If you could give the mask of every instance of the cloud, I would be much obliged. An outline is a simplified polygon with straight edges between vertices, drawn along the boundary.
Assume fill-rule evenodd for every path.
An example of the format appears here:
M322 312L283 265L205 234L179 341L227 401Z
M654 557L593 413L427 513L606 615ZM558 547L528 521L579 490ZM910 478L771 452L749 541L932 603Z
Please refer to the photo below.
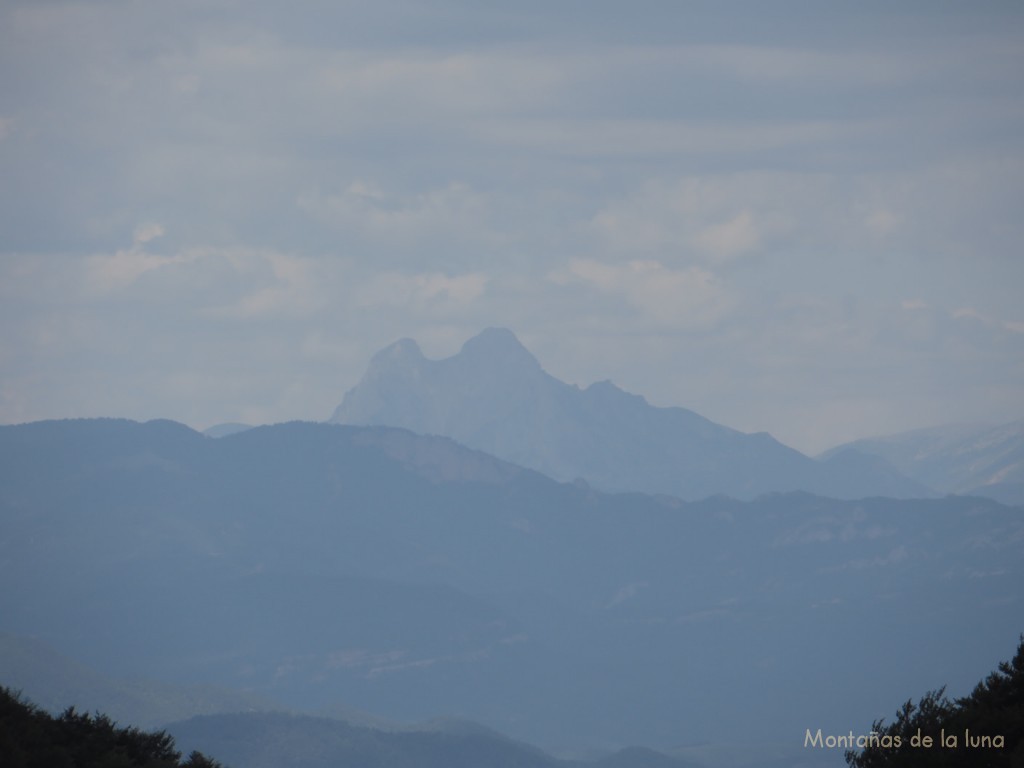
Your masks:
M635 597L640 590L649 586L648 582L644 581L634 582L624 585L615 591L605 605L605 609L609 609L614 607Z
M601 247L612 253L648 253L675 260L721 261L777 244L784 238L794 236L804 224L801 206L809 201L820 208L824 183L821 178L796 174L727 174L650 181L617 200L608 201L589 224Z
M910 558L907 548L903 544L891 549L884 555L877 555L872 558L860 558L851 560L839 565L823 569L824 572L837 572L847 570L857 570L883 568L903 563Z
M654 118L582 118L554 115L546 118L524 117L513 119L482 121L476 125L476 135L491 144L518 150L527 149L551 155L595 159L666 156L678 158L727 158L736 154L777 151L793 148L849 142L883 132L886 126L871 120L804 120L793 118L746 124L727 120L690 119L674 117Z
M768 45L713 45L699 47L695 53L704 65L737 78L766 86L784 84L791 87L796 84L813 85L827 84L831 87L858 87L867 86L879 88L913 85L921 79L933 76L937 68L953 72L949 58L934 51L928 56L915 55L907 51L822 50L809 47L783 47Z
M733 300L712 273L699 267L671 269L654 260L631 260L624 263L610 263L587 259L572 259L566 268L552 272L547 277L552 284L565 286L580 285L625 302L636 314L650 322L680 330L705 327L715 324L729 309Z
M172 265L185 263L193 260L197 257L197 253L182 253L171 256L163 256L147 252L145 248L146 244L164 235L164 228L157 223L141 224L135 229L131 248L119 250L112 254L97 254L87 260L86 288L99 296L122 290L132 285L143 275Z
M467 118L471 116L513 113L550 104L568 79L560 57L496 51L486 53L430 51L416 53L411 51L368 54L332 52L323 55L319 66L311 69L317 76L310 84L334 103L344 107L362 107L377 110L387 104L417 113L428 108L434 116Z
M489 279L483 273L473 273L451 276L436 272L413 274L394 272L384 272L370 277L356 289L356 304L365 307L387 307L420 310L428 308L451 310L462 308L473 303L483 295Z
M351 25L352 7L328 4L305 16L265 4L243 17L231 2L211 14L190 5L14 2L0 5L0 90L7 95L0 122L5 184L0 186L0 355L5 419L91 412L215 421L248 413L265 420L325 416L377 348L406 335L445 355L486 325L509 325L566 379L587 382L610 377L661 404L683 404L740 429L766 429L802 448L943 419L1020 417L1024 328L1020 311L1023 167L1019 10L917 15L911 29L859 4L778 25L755 3L744 9L755 22L738 34L728 11L623 17L601 6L592 13L468 6L451 15L411 14L395 4L358 3L359 25Z
M760 244L760 236L749 211L743 211L728 221L703 229L693 237L693 242L699 249L709 253L718 258L728 258L753 249Z
M413 195L388 195L375 183L357 180L337 194L303 196L297 202L298 207L335 230L359 238L359 242L371 245L398 246L404 248L421 248L425 241L452 243L497 244L501 239L488 227L489 207L485 197L465 184L456 181Z
M238 319L248 319L260 316L285 314L308 315L320 309L326 299L312 260L273 252L229 252L229 258L240 272L265 271L268 266L271 276L264 277L260 286L231 303L210 308L209 314Z
M878 210L873 212L865 218L864 222L865 226L870 233L879 237L883 237L895 231L902 224L903 217L890 211L884 210Z
M972 319L984 322L989 322L988 318L973 308L967 307L956 308L951 314L952 319Z
M170 304L182 311L196 312L197 316L245 319L284 314L309 315L321 307L327 298L322 288L328 272L339 265L339 260L317 262L312 259L265 249L237 247L189 247L167 254L156 254L147 250L150 243L166 234L162 225L150 223L135 228L132 247L86 258L83 297L88 302L120 300L153 307Z
M1024 322L1001 319L987 313L983 313L972 307L960 307L950 312L950 317L956 321L974 321L988 329L996 331L1008 331L1014 334L1024 333Z
M140 224L134 231L133 240L133 245L137 247L165 235L164 227L157 223Z

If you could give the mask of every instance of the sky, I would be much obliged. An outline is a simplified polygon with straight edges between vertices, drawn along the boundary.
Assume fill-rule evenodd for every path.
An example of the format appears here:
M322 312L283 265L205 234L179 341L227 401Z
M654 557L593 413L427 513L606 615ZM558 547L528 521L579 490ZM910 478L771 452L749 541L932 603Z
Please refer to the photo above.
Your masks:
M416 339L428 357L448 357L484 327L510 327L553 376L583 386L606 378L660 406L681 405L743 432L765 431L809 454L857 438L952 422L1024 418L1024 5L1014 2L690 2L567 0L562 2L182 0L175 2L4 0L0 4L0 424L83 416L175 419L200 429L225 421L326 420L377 350L404 336Z

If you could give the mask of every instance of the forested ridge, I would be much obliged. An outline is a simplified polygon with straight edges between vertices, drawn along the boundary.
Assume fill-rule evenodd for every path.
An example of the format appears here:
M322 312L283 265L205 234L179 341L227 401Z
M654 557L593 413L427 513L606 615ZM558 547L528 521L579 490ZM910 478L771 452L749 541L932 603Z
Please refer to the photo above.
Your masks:
M873 722L871 731L879 737L878 743L859 751L847 751L846 760L850 768L914 768L936 766L951 768L985 766L989 768L1021 768L1024 764L1024 634L1012 661L999 663L998 669L977 685L970 695L950 701L945 695L944 688L928 692L915 704L910 699L898 710L895 720L887 726L883 719Z
M119 727L105 715L77 712L72 706L56 717L40 709L9 689L0 686L0 763L6 768L220 768L220 764L194 750L184 761L171 736L162 731L148 732L132 727Z

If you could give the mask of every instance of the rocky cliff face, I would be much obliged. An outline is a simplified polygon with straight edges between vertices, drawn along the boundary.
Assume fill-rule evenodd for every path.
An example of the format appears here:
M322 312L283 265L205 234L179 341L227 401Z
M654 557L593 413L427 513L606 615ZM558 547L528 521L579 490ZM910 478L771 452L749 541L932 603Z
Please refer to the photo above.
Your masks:
M710 421L685 408L654 408L643 397L625 392L606 380L581 389L550 376L510 330L491 328L468 340L458 354L442 360L425 359L415 341L404 339L375 354L363 379L344 398L329 421L342 424L398 426L423 434L445 435L466 445L563 480L583 479L598 488L668 494L693 499L721 493L747 499L766 492L804 490L840 498L876 495L907 497L930 495L929 489L908 479L881 460L869 461L850 453L820 463L778 442L768 434L745 434Z

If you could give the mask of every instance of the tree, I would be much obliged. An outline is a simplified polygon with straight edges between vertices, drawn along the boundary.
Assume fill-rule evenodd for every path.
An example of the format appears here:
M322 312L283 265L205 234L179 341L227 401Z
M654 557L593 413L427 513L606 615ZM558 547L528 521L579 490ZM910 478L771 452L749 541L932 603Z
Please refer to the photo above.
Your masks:
M174 747L173 737L162 731L147 732L134 728L120 728L105 715L80 713L71 707L55 718L6 688L0 686L0 755L4 768L128 768L222 768L219 764L194 751L184 763L179 762L181 755Z
M1000 662L998 669L977 685L971 694L951 702L944 696L944 688L929 692L915 705L910 699L898 710L894 722L886 727L884 720L874 721L872 731L892 738L899 745L887 748L873 744L860 751L847 751L845 757L850 768L927 768L931 766L975 768L982 766L993 768L1024 768L1024 633L1011 662ZM926 748L913 741L916 734L928 735L933 739L931 746ZM956 738L944 744L939 740L942 734Z

